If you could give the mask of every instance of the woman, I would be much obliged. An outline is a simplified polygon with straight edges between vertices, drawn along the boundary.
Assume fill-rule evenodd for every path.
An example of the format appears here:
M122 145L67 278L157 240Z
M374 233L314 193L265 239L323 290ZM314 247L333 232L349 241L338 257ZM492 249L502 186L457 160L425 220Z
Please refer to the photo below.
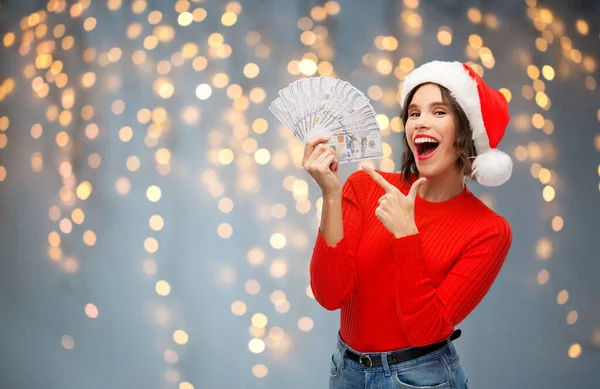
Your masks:
M402 93L402 119L405 130L405 150L400 174L379 172L367 167L351 175L342 187L338 178L337 156L320 143L328 141L326 137L314 138L306 145L303 166L321 187L323 194L322 218L310 266L311 286L316 300L327 310L341 309L341 323L336 350L331 357L330 388L468 388L468 380L452 341L461 335L455 328L481 301L497 276L510 248L512 236L509 224L472 194L465 184L467 177L487 186L497 186L507 181L512 171L512 162L509 156L496 149L509 121L507 102L501 93L488 87L470 67L461 63L434 61L421 66L407 76Z

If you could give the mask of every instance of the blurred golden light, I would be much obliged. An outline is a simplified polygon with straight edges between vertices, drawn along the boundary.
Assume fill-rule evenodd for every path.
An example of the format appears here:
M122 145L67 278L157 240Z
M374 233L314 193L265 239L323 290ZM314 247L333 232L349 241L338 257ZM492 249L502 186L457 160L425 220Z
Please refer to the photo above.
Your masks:
M228 26L233 26L237 21L237 15L233 12L226 12L222 15L221 19L221 23L225 26L230 27Z
M119 136L120 140L124 142L128 142L132 139L133 133L133 131L131 127L127 126L123 127L119 130Z
M86 315L90 318L97 318L98 316L98 309L96 305L89 303L85 306L84 310Z
M257 77L260 71L260 69L258 65L254 63L249 63L244 66L243 72L246 77L251 79Z
M538 273L537 277L537 281L540 285L544 285L545 284L549 281L549 272L546 270L542 270Z
M482 20L482 15L480 10L476 8L469 8L467 12L467 16L472 23L477 24L481 22Z
M381 130L384 130L388 128L390 122L388 117L384 114L377 114L376 119L377 122Z
M378 60L376 64L376 68L379 73L383 75L387 75L391 73L393 69L393 65L389 59L384 58L379 60Z
M258 164L263 165L267 164L270 160L270 152L266 149L262 148L260 149L259 149L255 152L254 157L255 160Z
M263 314L261 313L257 313L253 315L251 319L252 325L259 328L263 328L267 325L268 321L267 317Z
M324 4L324 8L327 13L328 14L333 16L338 14L340 12L341 8L338 2L337 1L329 0Z
M60 245L61 241L60 235L55 231L52 232L48 234L48 241L51 247L57 247Z
M278 249L282 249L286 244L286 239L284 235L280 233L275 233L271 235L270 239L270 243L273 248Z
M584 20L582 19L578 19L576 22L576 28L579 34L583 35L587 35L589 31L589 27L588 23Z
M246 282L245 287L246 292L252 295L257 295L260 291L261 287L258 281L254 280L250 280Z
M112 103L111 108L112 112L116 115L120 115L124 112L125 108L125 102L122 100L117 100Z
M142 268L145 274L150 275L156 274L157 268L156 262L150 259L143 261L143 263Z
M83 240L86 245L91 246L95 245L96 241L97 240L96 235L93 231L89 230L88 230L84 232L83 236Z
M258 354L263 352L265 348L265 344L262 340L258 338L255 338L251 340L250 341L248 345L249 349L252 353Z
M228 149L223 149L219 151L218 156L218 162L224 165L227 165L233 162L234 158L234 154L232 150Z
M189 337L185 330L175 330L173 334L173 338L175 342L176 343L181 345L185 344L189 341Z
M127 158L126 162L126 166L129 171L134 172L138 170L140 166L141 163L138 157L136 156L131 156Z
M232 236L233 230L231 225L227 223L220 223L217 229L217 232L220 237L224 239L230 238Z
M168 282L167 282L163 280L159 280L156 284L155 287L156 293L161 296L166 296L170 294L171 288Z
M564 226L564 222L563 218L559 216L555 216L552 220L551 226L552 224L552 229L556 232L561 231Z
M229 84L229 76L225 73L218 73L213 76L212 81L213 85L217 88L223 88Z
M482 39L479 35L475 34L471 34L468 39L469 43L470 46L475 49L479 49L482 48L483 44L483 40Z
M75 345L75 341L74 340L71 336L67 335L64 335L61 339L61 344L63 347L64 348L68 350L72 350L73 349Z
M207 11L202 8L197 8L192 12L193 20L196 22L201 22L206 19L207 15Z
M243 93L243 91L240 85L236 84L232 84L228 86L227 91L227 96L231 99L233 100L240 97Z
M159 248L159 244L157 240L153 237L149 237L144 240L144 249L149 253L155 253L157 252Z
M159 215L154 215L150 217L149 221L149 225L152 230L157 231L161 231L164 226L164 222L163 218Z
M569 295L567 290L564 289L560 291L557 296L557 302L559 305L563 305L568 301Z
M297 23L298 28L305 31L308 30L312 29L313 25L313 21L309 18L307 17L303 17L299 19Z
M299 68L300 61L296 60L293 60L289 62L287 68L288 72L292 75L299 75L300 73L300 66Z
M205 100L209 98L212 93L212 89L210 85L206 84L200 84L196 89L196 96L201 100Z
M325 9L320 6L316 6L311 9L311 10L310 14L312 19L316 21L322 21L326 19L327 13Z
M331 63L327 61L323 61L318 64L318 68L317 69L319 74L323 76L331 76L333 73L333 67Z
M315 74L318 68L316 62L311 59L309 59L305 58L300 61L298 67L301 73L307 76L311 76Z
M71 36L67 36L62 39L62 46L63 50L67 51L71 49L74 45L74 38Z
M7 47L9 47L13 45L16 37L14 33L10 32L6 34L5 35L3 38L3 44Z
M234 205L232 200L229 198L225 197L221 199L220 199L218 203L218 207L221 212L226 213L230 213L233 209Z
M253 103L258 104L262 103L265 99L266 97L266 93L264 89L260 87L255 87L250 91L249 96L250 99Z
M192 66L195 71L201 71L205 69L207 67L208 63L207 59L206 58L202 56L198 56L197 58L196 56L192 62Z
M231 310L233 314L237 316L241 316L245 314L247 310L246 304L241 301L234 301L231 306Z
M260 265L264 260L265 259L265 255L263 251L257 248L254 248L249 251L247 255L249 264L256 266Z
M85 200L91 195L92 191L92 186L88 181L84 181L78 185L76 192L78 197L82 200Z
M144 48L148 50L152 50L158 46L159 41L158 37L154 35L149 35L151 36L148 36L144 39L143 44Z
M541 183L545 184L549 183L552 177L551 171L545 168L542 168L538 174L538 177Z
M48 213L50 220L54 221L58 221L61 215L61 213L60 208L55 205L54 205L50 207Z
M547 239L543 238L538 241L536 248L536 253L541 260L545 260L549 259L552 254L552 246L551 242Z
M548 185L544 187L543 192L543 197L545 201L550 202L554 199L555 195L555 191L553 187L549 185Z
M286 261L282 258L277 258L279 259L276 259L271 263L270 270L271 275L276 278L280 278L284 277L287 272L287 265Z
M285 313L289 312L291 306L288 300L283 300L285 301L278 301L275 305L275 310L280 313Z
M139 14L144 12L145 11L147 7L147 3L146 0L134 0L132 6L132 10L135 14Z
M570 325L572 325L576 323L578 319L578 315L577 311L573 310L569 312L567 316L567 323Z
M308 332L312 330L314 326L314 324L313 320L309 317L303 317L298 320L298 327L301 331L306 332Z
M115 188L118 194L124 195L130 192L131 188L131 183L129 179L125 177L122 177L116 180L115 187Z
M579 344L575 343L569 347L568 354L570 358L574 359L579 357L582 353L582 348Z
M79 225L83 223L85 219L85 215L83 211L81 209L77 208L73 210L71 214L71 219L72 219L74 223Z
M263 364L257 364L252 367L252 373L255 377L259 378L263 378L267 376L268 372L268 368Z
M65 218L60 221L59 226L60 229L64 234L68 234L72 232L72 227L73 227L72 223L69 219Z
M587 78L586 76L585 84L588 89L592 91L595 90L596 86L596 82L594 78L590 76L588 76Z
M452 43L452 31L449 27L445 26L441 26L439 30L437 36L437 38L441 45L448 46Z
M173 364L178 362L179 358L177 352L173 350L168 349L163 353L163 357L167 363Z
M194 18L192 14L188 12L183 12L179 14L178 19L178 24L182 26L187 26L191 24L193 22Z
M147 198L152 202L156 202L160 200L161 196L161 190L158 186L154 185L152 185L147 189L146 194Z
M210 47L216 48L221 46L224 42L224 38L221 34L217 33L212 33L208 38L208 43Z
M164 148L159 148L155 153L155 158L157 163L160 164L166 164L170 163L171 157L171 153L168 149Z

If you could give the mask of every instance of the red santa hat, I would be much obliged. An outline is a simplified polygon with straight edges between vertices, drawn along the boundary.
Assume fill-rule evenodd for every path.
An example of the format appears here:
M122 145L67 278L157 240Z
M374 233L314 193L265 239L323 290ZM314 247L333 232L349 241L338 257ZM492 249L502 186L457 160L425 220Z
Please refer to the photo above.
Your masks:
M400 101L405 102L406 97L412 89L423 83L435 83L443 86L448 89L464 111L469 121L477 154L473 164L473 173L478 182L485 186L498 186L508 181L512 172L513 163L509 155L497 149L510 119L507 100L502 93L489 87L477 73L468 65L458 62L433 61L424 64L414 70L406 77Z

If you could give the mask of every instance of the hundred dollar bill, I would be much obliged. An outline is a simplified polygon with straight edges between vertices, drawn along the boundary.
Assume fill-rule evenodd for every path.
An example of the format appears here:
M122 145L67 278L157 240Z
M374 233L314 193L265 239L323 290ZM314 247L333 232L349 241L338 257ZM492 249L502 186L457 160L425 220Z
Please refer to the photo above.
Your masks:
M325 145L333 150L338 154L338 163L344 163L379 158L383 157L382 141L379 127L367 129L352 132L346 131L335 134L326 134L332 137Z

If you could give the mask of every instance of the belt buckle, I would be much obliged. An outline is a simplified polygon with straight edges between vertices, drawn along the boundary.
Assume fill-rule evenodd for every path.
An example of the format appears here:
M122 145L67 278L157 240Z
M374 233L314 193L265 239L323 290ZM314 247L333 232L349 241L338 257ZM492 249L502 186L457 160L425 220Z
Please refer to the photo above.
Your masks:
M369 355L363 353L363 354L360 355L359 360L360 363L363 368L369 368L373 366L373 364L372 360ZM368 361L368 365L364 364L367 363L364 361Z

